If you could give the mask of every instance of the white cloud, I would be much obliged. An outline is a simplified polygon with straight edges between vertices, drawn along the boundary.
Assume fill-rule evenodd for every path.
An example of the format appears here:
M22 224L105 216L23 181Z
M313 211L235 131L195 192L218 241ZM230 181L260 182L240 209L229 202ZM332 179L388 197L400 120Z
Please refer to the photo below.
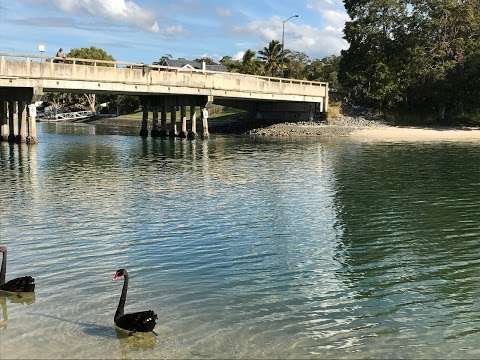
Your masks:
M346 22L350 19L344 8L342 0L307 0L307 8L315 11L319 13L323 19L325 28L334 28L339 32L343 31L344 26Z
M184 35L188 33L181 25L176 25L172 26L169 26L162 29L161 30L162 34L166 36L167 37L173 37L181 35Z
M310 55L321 56L325 56L333 54L338 54L342 49L346 49L348 44L342 37L342 33L336 27L329 25L322 29L308 25L291 22L286 24L285 29L285 47L293 50L305 52ZM238 27L234 29L238 33L247 33L259 36L264 43L275 39L280 41L282 37L282 18L275 16L267 20L259 20L250 22L243 28Z
M241 51L237 52L233 57L233 60L242 60L245 53L245 51Z
M325 10L322 15L327 25L326 26L330 26L335 28L339 31L343 31L345 24L349 19L348 15L343 11L333 10Z
M128 0L52 0L53 4L62 10L69 13L83 12L93 16L99 16L110 20L122 22L148 31L158 33L160 29L155 17L151 12L132 1Z

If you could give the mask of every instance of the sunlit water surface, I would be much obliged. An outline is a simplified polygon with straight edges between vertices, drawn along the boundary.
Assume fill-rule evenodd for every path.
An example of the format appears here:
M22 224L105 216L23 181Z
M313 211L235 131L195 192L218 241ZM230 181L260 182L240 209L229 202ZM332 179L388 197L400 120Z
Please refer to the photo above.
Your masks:
M10 248L7 278L30 274L36 277L37 289L35 299L0 298L0 358L319 358L480 358L480 188L480 146L475 144L357 144L347 140L271 141L238 137L215 137L208 141L155 140L117 134L120 130L88 126L42 125L39 145L31 147L0 144L0 242ZM155 310L158 314L157 336L118 337L112 322L122 284L111 282L115 269L127 267L131 278L126 311Z

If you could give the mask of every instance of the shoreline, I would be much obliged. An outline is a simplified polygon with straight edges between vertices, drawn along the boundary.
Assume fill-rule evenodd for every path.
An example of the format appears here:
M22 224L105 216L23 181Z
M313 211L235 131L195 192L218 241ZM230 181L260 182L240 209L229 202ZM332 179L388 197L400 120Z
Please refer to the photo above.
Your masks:
M280 123L263 127L258 127L258 123L237 115L220 115L210 120L209 127L212 134L225 134L246 135L270 138L326 138L339 137L353 140L359 142L430 142L435 141L466 142L480 142L480 128L474 127L432 127L396 126L383 123L378 121L361 118L340 117L332 119L325 123L310 122L290 123ZM116 118L103 118L85 122L94 125L105 125L131 127L136 127L140 125L139 120L123 117Z
M249 132L250 135L267 137L312 138L323 138L340 137L353 140L357 142L439 142L445 141L458 142L480 142L480 128L476 127L431 127L409 126L399 126L391 125L375 120L367 120L363 118L355 118L345 116L332 119L325 123L285 123L277 124L263 128L255 129Z

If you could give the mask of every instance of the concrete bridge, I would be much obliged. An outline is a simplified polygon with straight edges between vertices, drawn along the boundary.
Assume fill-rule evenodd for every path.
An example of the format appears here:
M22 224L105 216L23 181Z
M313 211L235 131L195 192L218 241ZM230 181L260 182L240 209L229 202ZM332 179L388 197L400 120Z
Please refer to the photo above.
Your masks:
M35 112L33 106L27 106L47 92L87 93L137 95L141 97L143 116L141 136L149 136L148 121L149 111L153 112L153 122L150 132L152 136L196 136L196 109L211 103L247 110L256 118L282 121L309 120L327 111L328 107L328 87L327 83L219 72L175 68L131 63L81 59L62 59L0 53L0 137L9 141L28 142L36 142ZM202 125L204 136L208 136L208 124L205 120ZM179 126L181 130L177 132L177 109L181 109ZM171 113L170 125L167 129L167 112ZM190 107L190 119L187 118L187 107ZM188 119L191 123L191 128L187 130Z

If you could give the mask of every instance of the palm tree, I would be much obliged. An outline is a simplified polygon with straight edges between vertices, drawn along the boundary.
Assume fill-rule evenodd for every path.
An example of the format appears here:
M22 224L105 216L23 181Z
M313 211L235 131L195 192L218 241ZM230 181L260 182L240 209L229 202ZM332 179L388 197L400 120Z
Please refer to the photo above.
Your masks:
M282 46L278 40L272 40L267 47L259 51L260 56L259 57L264 63L266 75L274 76L279 74L282 67L282 61L284 53Z
M260 65L257 59L256 58L256 52L252 51L253 50L248 49L243 56L241 64L241 72L246 74L250 74L254 75L257 74L259 69Z

